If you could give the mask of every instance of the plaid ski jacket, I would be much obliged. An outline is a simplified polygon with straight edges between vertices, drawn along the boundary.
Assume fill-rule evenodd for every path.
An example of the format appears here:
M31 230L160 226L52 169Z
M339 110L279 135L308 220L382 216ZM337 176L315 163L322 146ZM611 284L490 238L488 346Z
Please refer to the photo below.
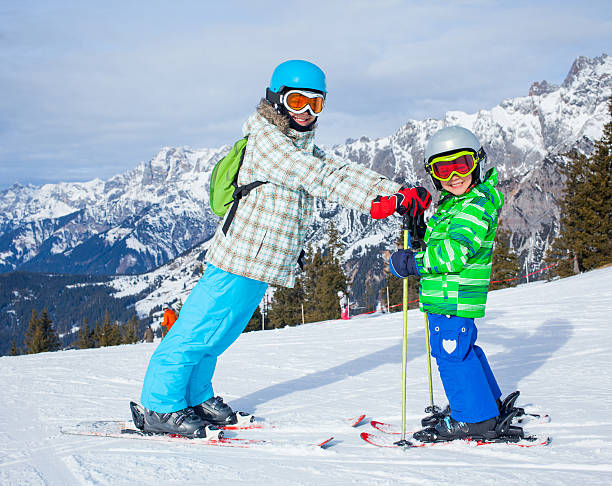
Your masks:
M504 200L503 194L495 187L498 181L496 169L492 168L486 175L484 181L462 196L453 196L443 191L443 202L428 222L424 240L427 244L427 249L415 255L421 276L419 294L420 309L424 312L472 318L484 316L491 270L493 243L498 224L498 215Z
M327 157L314 143L314 131L300 132L289 128L287 117L280 116L267 101L262 100L255 113L248 118L243 127L243 134L249 136L243 164L240 170L238 184L242 185L257 181L269 182L256 188L240 201L238 209L226 235L221 231L222 223L218 226L206 256L208 262L225 271L275 285L293 287L298 258L304 246L307 231L312 223L314 196L369 214L371 200L378 195L393 194L399 190L400 185L360 165Z

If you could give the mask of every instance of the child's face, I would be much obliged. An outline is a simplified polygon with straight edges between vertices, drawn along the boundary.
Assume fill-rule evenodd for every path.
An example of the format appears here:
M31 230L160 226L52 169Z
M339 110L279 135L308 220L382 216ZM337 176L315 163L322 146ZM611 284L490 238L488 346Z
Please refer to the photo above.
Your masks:
M442 188L456 196L464 194L470 186L472 182L472 173L471 173L464 177L454 174L452 178L448 181L441 181Z
M289 115L293 118L293 120L301 126L306 127L313 123L315 119L315 116L314 116L307 111L306 112L298 114L290 112L289 111Z

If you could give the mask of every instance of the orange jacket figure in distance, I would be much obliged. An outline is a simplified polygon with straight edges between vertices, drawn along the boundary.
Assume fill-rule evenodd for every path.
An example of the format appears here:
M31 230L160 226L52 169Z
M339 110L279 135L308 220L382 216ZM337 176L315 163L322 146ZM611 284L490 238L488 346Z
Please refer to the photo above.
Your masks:
M173 325L177 319L176 314L172 308L169 304L165 304L164 307L163 322L161 323L163 336L165 336L170 330Z

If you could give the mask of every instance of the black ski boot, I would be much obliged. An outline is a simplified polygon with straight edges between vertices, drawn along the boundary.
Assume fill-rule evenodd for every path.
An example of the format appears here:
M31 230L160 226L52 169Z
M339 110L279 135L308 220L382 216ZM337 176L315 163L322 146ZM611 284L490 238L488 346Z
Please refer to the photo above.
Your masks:
M515 418L519 418L526 415L524 408L520 407L515 407L515 403L518 398L521 392L517 390L508 395L500 405L500 415L509 412L511 410L515 410L516 412L514 416Z
M497 423L497 417L480 422L474 423L466 423L457 421L448 415L437 422L435 426L426 428L413 434L413 438L421 442L444 442L459 439L473 438L474 439L489 439L494 438L497 434L495 430Z
M193 407L196 414L203 420L211 424L218 426L223 426L236 424L238 420L236 413L232 410L230 406L224 403L222 397L216 396L218 397L213 397L197 406Z
M488 437L496 441L513 442L518 441L524 438L524 432L522 427L511 425L513 420L518 412L517 408L513 407L514 402L518 396L518 392L513 392L517 395L509 402L507 407L502 407L502 411L497 418L495 429L495 437ZM504 404L506 404L506 400L504 400Z
M450 405L448 405L440 412L438 407L434 407L438 410L434 410L429 415L420 420L423 427L432 427L436 424L447 415L448 417L451 413ZM430 412L432 407L427 407L425 411Z
M207 437L207 423L202 420L190 407L175 412L167 413L158 413L142 407L131 401L130 406L135 427L146 433L155 434L174 434L190 438L203 438Z

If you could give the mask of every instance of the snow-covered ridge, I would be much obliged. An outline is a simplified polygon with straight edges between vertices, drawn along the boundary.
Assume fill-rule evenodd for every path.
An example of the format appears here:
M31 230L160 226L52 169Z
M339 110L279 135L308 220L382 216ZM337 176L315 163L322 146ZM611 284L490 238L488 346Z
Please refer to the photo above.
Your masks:
M208 209L208 179L213 165L230 147L215 148L164 147L154 158L105 181L97 179L88 182L48 184L40 187L16 185L0 193L0 270L26 269L73 273L140 273L162 265L212 236L218 220ZM587 152L600 136L608 115L607 101L612 91L612 59L605 55L591 59L582 56L574 62L565 80L558 86L544 81L533 84L528 95L504 100L498 106L470 114L450 110L442 120L410 120L394 134L374 140L365 137L325 149L332 155L363 164L404 184L421 183L433 190L422 166L424 147L429 136L444 125L460 124L475 131L487 149L490 161L498 167L508 197L503 216L505 226L513 230L513 243L530 265L537 265L556 229L558 214L555 197L561 183L557 168L562 159L556 156L576 145ZM373 234L384 235L376 240L393 238L397 230L395 221L373 222L331 204L317 203L317 222L309 238L316 245L321 244L326 223L331 218L339 228L347 246L365 251ZM551 176L548 184L536 183ZM348 252L347 260L359 253Z

